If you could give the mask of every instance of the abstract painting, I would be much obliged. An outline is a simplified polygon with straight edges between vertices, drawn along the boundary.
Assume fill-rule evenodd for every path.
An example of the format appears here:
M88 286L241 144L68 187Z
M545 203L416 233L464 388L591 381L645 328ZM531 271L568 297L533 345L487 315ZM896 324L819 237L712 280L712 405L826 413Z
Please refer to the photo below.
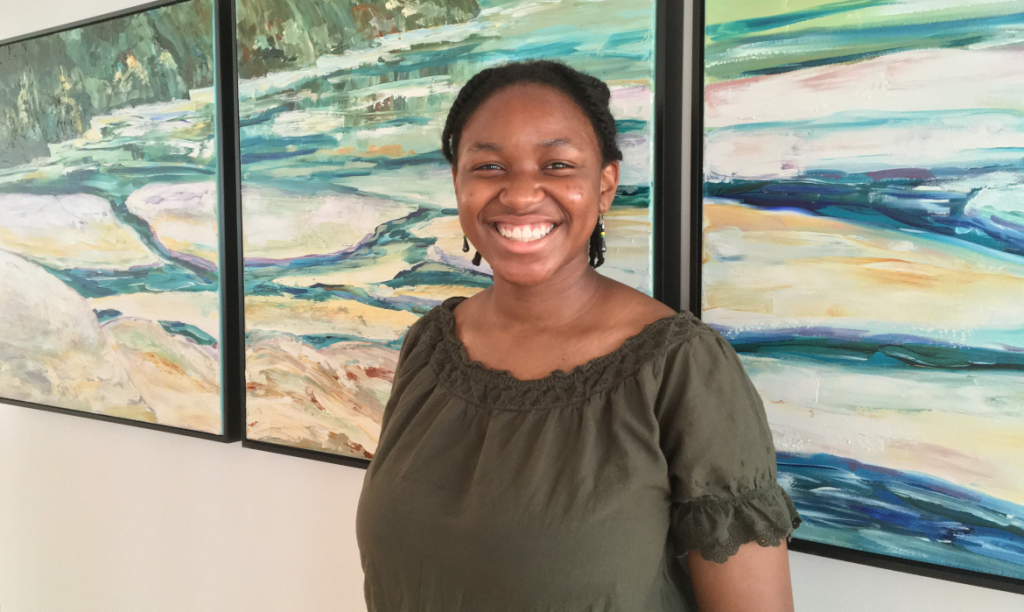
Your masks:
M928 0L709 0L704 3L703 208L701 281L702 317L732 342L765 402L778 451L779 477L805 519L796 538L837 547L1007 578L1008 585L1024 577L1024 2Z
M515 60L559 59L608 82L625 158L618 197L606 221L610 253L601 272L650 294L652 287L652 234L651 207L656 6L654 0L371 0L238 0L237 15L246 343L246 444L315 451L327 457L369 460L376 450L381 421L403 337L411 323L448 297L471 295L491 284L490 268L471 264L472 253L464 254L450 170L440 151L440 137L447 111L462 85L481 69Z
M0 330L0 398L216 436L224 432L218 338L220 334L217 149L215 130L213 0L190 0L0 45Z

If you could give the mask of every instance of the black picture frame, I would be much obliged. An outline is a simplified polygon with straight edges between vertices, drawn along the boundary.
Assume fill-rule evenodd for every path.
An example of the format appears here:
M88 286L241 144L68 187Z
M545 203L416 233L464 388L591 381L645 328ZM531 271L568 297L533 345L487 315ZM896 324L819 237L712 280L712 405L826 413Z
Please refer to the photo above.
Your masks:
M654 212L654 287L653 296L677 312L683 308L681 302L682 272L681 268L683 221L683 192L681 178L683 158L684 49L685 19L684 11L685 3L677 0L657 0L654 131L655 137L654 179L655 183Z
M233 304L229 290L237 284L231 281L238 275L238 258L233 254L239 250L237 232L229 230L238 226L237 207L226 205L237 197L237 182L227 182L225 170L235 166L235 156L226 154L224 137L237 132L237 113L225 112L220 84L220 69L225 46L232 43L223 34L233 35L233 20L228 30L223 22L220 9L226 0L211 0L214 6L213 19L214 52L217 125L215 129L218 146L218 196L220 256L220 348L222 432L217 434L99 414L0 397L0 402L16 406L209 440L227 443L240 441L242 425L242 408L241 399L244 392L244 376L239 364L242 354L238 340L240 312ZM156 0L151 2L10 38L0 41L0 47L55 34L186 2L192 0ZM243 378L242 385L228 383Z
M702 236L704 183L703 172L704 60L705 0L694 0L694 13L690 24L693 29L692 67L692 138L690 153L691 190L689 194L690 202L690 258L689 277L690 299L689 309L697 317L701 317L702 271ZM1002 591L1024 594L1024 580L918 561L801 539L798 530L788 546L794 551L873 567Z
M652 275L652 296L675 310L680 310L681 267L682 205L683 195L679 172L683 157L683 82L682 77L684 54L684 3L677 0L655 0L656 22L655 32L654 151L652 218L654 222L652 241L653 256ZM243 419L241 434L242 447L251 449L365 469L370 465L371 460L253 440L247 438ZM229 67L221 66L226 77L222 83L224 99L228 99L227 88L233 87L234 113L238 114L237 63ZM239 136L236 123L235 144L238 163L236 167L236 184L241 185L240 155L237 148ZM234 2L223 2L225 17L230 9L232 24L235 18ZM232 49L236 47L235 36L232 30ZM240 292L238 301L244 301L244 292ZM242 207L238 190L238 211ZM241 245L241 226L239 222L239 245ZM241 341L244 345L244 320ZM242 274L238 277L241 289ZM244 261L240 254L238 262Z

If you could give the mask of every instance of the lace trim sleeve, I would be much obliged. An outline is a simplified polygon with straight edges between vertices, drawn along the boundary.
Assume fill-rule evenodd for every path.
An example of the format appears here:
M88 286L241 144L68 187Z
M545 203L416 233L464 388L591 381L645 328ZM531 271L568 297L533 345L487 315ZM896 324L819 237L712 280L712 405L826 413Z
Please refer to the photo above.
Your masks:
M787 539L802 522L790 497L779 485L774 483L768 487L730 498L723 498L706 496L675 506L673 510L674 543L677 555L681 556L690 551L699 551L704 559L718 563L723 563L737 552L741 546L750 542L756 542L761 546L779 546L783 539Z

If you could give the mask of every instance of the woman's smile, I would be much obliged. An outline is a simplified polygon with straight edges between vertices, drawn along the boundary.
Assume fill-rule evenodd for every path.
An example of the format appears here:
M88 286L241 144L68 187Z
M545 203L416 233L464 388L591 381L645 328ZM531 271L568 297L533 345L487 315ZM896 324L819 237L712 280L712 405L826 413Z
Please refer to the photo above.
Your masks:
M555 225L551 224L517 225L509 223L496 223L495 227L502 237L519 242L528 243L536 241L545 237L554 229Z
M517 217L513 215L504 215L484 221L492 229L493 245L510 255L524 255L538 252L547 247L556 236L560 223L552 219L540 218L536 215Z

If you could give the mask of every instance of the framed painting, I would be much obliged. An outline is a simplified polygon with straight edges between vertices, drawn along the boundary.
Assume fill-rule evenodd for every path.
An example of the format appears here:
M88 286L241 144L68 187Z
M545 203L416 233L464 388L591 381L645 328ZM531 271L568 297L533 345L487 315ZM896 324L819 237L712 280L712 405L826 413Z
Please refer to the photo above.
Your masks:
M694 194L693 309L733 344L764 400L778 451L779 477L805 520L792 545L797 550L1024 593L1024 298L1024 17L1024 3L1000 2L708 0L698 4L695 75L703 121L694 150L695 168L703 177Z
M679 232L659 233L659 225L678 226L680 188L660 172L660 164L679 164L680 118L660 115L667 94L681 99L679 78L664 88L657 71L681 69L681 56L665 49L681 47L681 25L670 38L656 34L677 11L652 0L563 0L541 3L522 0L425 0L413 3L343 0L238 0L236 4L247 391L244 446L365 467L373 457L401 343L410 324L448 297L472 295L492 282L488 265L474 266L464 252L449 168L439 148L446 113L463 83L481 69L515 60L557 58L608 82L624 155L620 192L606 221L610 253L601 272L657 297L678 293L678 255L669 255Z
M217 37L214 0L188 0L152 4L0 43L0 329L0 401L224 441L237 439L240 385L224 385L240 355L223 350L225 337L241 338L239 330L225 334L225 321L233 307L222 304L224 277L233 267L226 249L237 232L221 230L235 214L220 203L224 191L218 135L222 127L215 86Z

